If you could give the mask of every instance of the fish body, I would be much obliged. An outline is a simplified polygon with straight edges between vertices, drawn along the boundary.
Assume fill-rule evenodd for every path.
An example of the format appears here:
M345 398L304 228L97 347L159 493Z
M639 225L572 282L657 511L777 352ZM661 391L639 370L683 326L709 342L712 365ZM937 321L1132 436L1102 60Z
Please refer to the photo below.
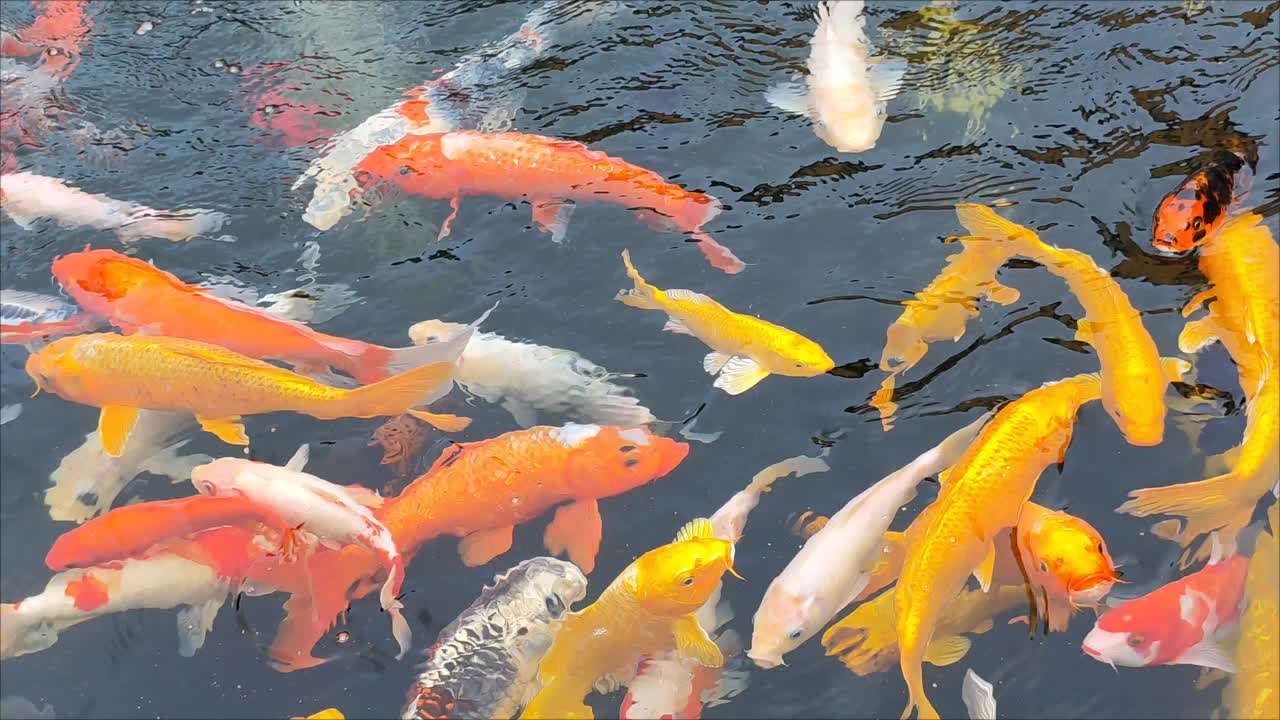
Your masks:
M395 415L407 412L441 427L460 429L470 421L452 416L441 416L410 409L448 382L456 368L450 363L436 363L419 367L374 384L350 390L334 388L260 360L253 359L215 345L169 337L135 335L93 334L59 338L27 359L26 370L40 388L72 401L102 408L99 429L104 449L113 457L119 457L140 409L185 411L193 413L204 428L230 444L248 444L239 416L290 410L322 419Z
M672 543L647 552L624 570L589 607L567 614L560 630L539 667L538 678L542 688L525 708L521 718L592 718L594 713L582 702L598 682L615 673L630 674L641 657L673 649L709 668L723 665L721 650L712 642L694 614L717 589L724 571L733 572L733 543L713 537L711 522L704 518L689 522Z
M338 549L347 545L357 545L373 553L388 571L380 596L381 607L391 618L393 634L399 645L398 660L409 650L411 631L401 612L403 605L398 599L404 579L404 560L389 529L373 515L371 510L359 502L344 488L302 471L309 455L305 444L286 467L236 458L221 458L192 470L192 483L201 494L217 497L239 496L283 519L284 523L317 537L320 542Z
M148 238L156 238L179 242L217 231L228 218L223 213L200 209L165 211L82 191L57 178L42 176L27 172L0 173L0 208L11 220L27 230L35 221L44 218L52 219L64 228L91 227L102 230L113 230L123 243Z
M529 343L517 342L492 333L476 332L466 345L455 381L467 392L491 403L500 403L523 428L537 425L539 412L557 415L573 422L613 425L644 425L655 421L656 417L623 387L611 382L612 374L574 351ZM428 320L413 325L408 332L416 344L435 342L456 332L462 326L437 320Z
M811 638L863 591L869 581L872 567L882 554L883 536L893 521L899 509L914 497L917 485L925 478L947 469L964 454L989 418L985 416L948 436L938 445L874 484L851 500L809 539L788 565L769 585L753 620L753 636L748 656L765 670L783 664L783 656Z
M1245 585L1245 597L1248 604L1239 623L1240 633L1233 654L1233 661L1238 670L1230 679L1223 695L1223 702L1229 717L1280 717L1280 552L1277 547L1277 538L1280 531L1280 505L1273 504L1269 513L1271 533L1259 533L1255 542L1254 555L1250 558Z
M706 194L690 191L668 182L655 173L575 142L529 134L456 131L438 134L408 136L394 144L376 149L357 168L390 182L417 196L456 201L463 196L493 195L509 200L527 199L533 207L533 223L559 241L563 239L573 202L607 202L634 209L639 218L656 227L691 233L712 265L729 273L742 271L745 265L701 228L720 212L718 200ZM441 232L448 233L448 219Z
M818 3L817 27L810 44L811 52L808 61L807 88L796 82L773 86L765 96L770 103L786 111L807 116L814 122L815 135L840 152L859 152L871 149L878 139L887 116L886 105L900 90L906 64L904 60L870 56L870 46L865 34L862 0Z
M1164 398L1169 382L1178 379L1189 366L1184 363L1177 368L1161 362L1156 345L1142 323L1141 317L1114 279L1088 256L1078 251L1045 244L1034 231L1000 217L985 205L961 204L956 207L960 223L972 234L1012 243L1018 247L1020 254L1045 266L1048 271L1064 280L1084 309L1086 318L1077 321L1076 340L1092 345L1099 358L1103 388L1102 404L1130 444L1141 446L1158 445L1163 438L1166 409Z
M0 291L0 343L31 343L58 336L93 331L100 322L91 315L79 312L75 306L55 297L32 292L5 289Z
M1187 252L1211 239L1227 220L1231 206L1241 201L1251 185L1256 162L1234 152L1222 152L1212 162L1191 174L1178 187L1163 198L1154 212L1152 223L1152 244L1158 250L1175 253Z
M363 384L373 383L410 368L435 362L456 362L474 327L462 325L429 347L394 349L321 333L299 322L213 294L200 287L190 285L146 262L105 249L72 253L54 259L51 271L66 292L82 306L125 332L176 337L217 345L256 359L286 361L304 375L327 375L331 369L340 370Z
M834 362L817 343L793 331L758 318L733 312L708 296L683 289L662 290L646 282L631 263L628 251L623 250L623 261L634 284L634 289L620 291L615 299L631 307L664 311L669 319L663 330L694 336L713 349L703 362L704 371L717 376L714 386L732 395L744 392L772 373L794 377L812 377L825 373L834 367Z
M962 247L960 252L948 258L946 266L930 284L905 303L903 312L886 333L886 342L879 365L880 369L889 373L870 403L881 413L881 421L886 431L892 428L892 417L897 407L892 400L896 377L917 364L927 352L929 343L944 340L957 341L963 336L968 321L980 314L977 304L982 298L1007 306L1021 297L1019 291L1000 283L996 278L997 271L1016 254L1016 248L1009 243L977 237L956 238Z
M439 633L436 644L428 650L401 715L404 720L432 720L446 718L485 720L514 717L536 692L538 664L554 640L565 611L586 597L587 579L574 564L548 557L537 557L525 561L495 578L493 586L485 587L475 601Z
M921 664L935 634L937 622L945 604L962 589L969 575L976 574L985 587L990 585L996 556L995 537L998 532L1016 525L1022 507L1032 493L1041 472L1050 465L1064 460L1078 409L1084 403L1101 397L1102 385L1098 375L1081 375L1045 385L1029 392L1001 409L947 474L939 497L927 510L929 521L921 540L908 547L895 593L898 638L901 649L900 663L910 696L903 719L918 707L921 719L938 717L925 695Z
M1151 593L1116 606L1101 616L1082 644L1083 652L1097 660L1114 666L1137 667L1176 664L1189 664L1235 672L1235 667L1226 653L1218 644L1218 640L1237 625L1243 603L1248 560L1236 552L1227 557L1213 557L1209 565L1200 570L1166 584Z

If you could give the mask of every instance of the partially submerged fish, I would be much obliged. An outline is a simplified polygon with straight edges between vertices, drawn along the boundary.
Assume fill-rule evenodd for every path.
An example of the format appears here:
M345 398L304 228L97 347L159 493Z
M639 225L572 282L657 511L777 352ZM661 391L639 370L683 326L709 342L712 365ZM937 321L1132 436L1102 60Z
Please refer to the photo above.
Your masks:
M1245 586L1246 607L1239 623L1239 636L1232 655L1233 662L1238 670L1230 679L1223 693L1223 703L1229 717L1246 718L1280 717L1280 550L1276 539L1280 536L1280 504L1272 504L1269 514L1270 535L1262 531L1256 536L1254 552L1249 562Z
M1153 215L1152 226L1152 245L1158 250L1176 253L1186 252L1211 240L1228 218L1231 207L1241 201L1251 186L1257 157L1249 158L1244 153L1224 152L1217 153L1214 160L1191 174L1174 190L1162 198Z
M77 307L56 297L33 292L4 289L0 291L0 343L29 343L63 335L92 331L101 323L91 315L80 312Z
M431 720L445 718L484 720L514 717L538 690L537 677L538 665L557 634L564 614L587 594L587 578L571 563L548 557L537 557L524 561L497 577L466 610L440 631L436 644L426 651L427 659L419 671L400 716L406 720Z
M1021 568L1031 586L1038 611L1045 620L1050 632L1064 631L1072 618L1081 607L1097 607L1120 577L1101 535L1092 525L1080 518L1061 511L1054 511L1032 502L1026 502L1014 529Z
M620 291L615 299L633 308L664 311L669 318L663 329L674 333L692 335L713 348L703 361L704 370L717 377L714 386L733 396L745 392L770 374L798 377L815 377L834 368L834 362L817 343L793 331L758 318L733 312L708 296L685 289L662 290L646 282L631 263L629 252L625 249L621 256L635 288Z

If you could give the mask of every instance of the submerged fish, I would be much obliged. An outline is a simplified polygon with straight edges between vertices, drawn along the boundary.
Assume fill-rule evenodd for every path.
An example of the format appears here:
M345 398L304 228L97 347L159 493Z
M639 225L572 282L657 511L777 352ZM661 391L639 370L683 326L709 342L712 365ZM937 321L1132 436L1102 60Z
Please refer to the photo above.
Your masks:
M1046 620L1050 632L1064 631L1080 607L1096 607L1120 577L1101 535L1092 525L1080 518L1061 511L1054 511L1032 502L1024 505L1015 528L1017 549L1021 557L1020 566L1032 588L1038 611Z
M817 27L811 42L811 52L808 62L807 88L796 82L773 86L765 96L770 103L788 112L804 115L813 120L815 135L840 152L859 152L871 149L879 137L887 116L886 105L901 89L906 62L900 59L869 55L869 43L865 34L864 2L860 0L818 3Z
M1280 536L1280 504L1272 504L1269 514L1270 535L1262 531L1256 536L1254 553L1250 559L1245 584L1245 600L1248 604L1239 622L1240 634L1233 651L1233 662L1238 669L1223 692L1223 703L1229 717L1280 717L1280 550L1276 539Z
M962 699L968 712L969 720L996 720L996 704L992 684L979 676L970 668L966 672L962 687Z
M1152 244L1158 250L1178 253L1187 252L1212 238L1228 218L1230 208L1241 201L1252 184L1256 161L1236 152L1221 152L1213 161L1191 174L1178 187L1163 198L1154 212L1152 223Z
M378 148L359 164L360 169L422 197L451 200L453 212L441 227L441 237L446 236L462 196L493 195L509 200L527 199L531 203L533 223L561 243L575 202L607 202L631 209L641 220L661 230L689 233L712 265L728 273L739 273L746 265L701 228L720 213L720 203L711 196L672 184L653 172L574 142L530 134L459 131L440 134L410 136L394 144Z
M538 690L537 675L539 662L550 647L570 606L586 597L588 579L571 563L548 557L537 557L524 561L495 578L493 586L485 587L478 598L438 634L437 643L426 651L427 660L420 669L400 717L408 720L513 718Z
M711 521L701 517L682 528L672 543L647 552L625 569L601 594L595 602L580 611L569 613L539 668L538 679L542 688L526 707L520 718L591 718L595 715L583 701L598 681L615 673L629 674L640 657L672 649L710 668L723 665L723 657L694 614L718 587L723 572L733 573L734 544L714 537Z
M141 409L190 411L205 430L233 445L249 444L240 416L290 410L324 419L397 415L406 412L446 430L465 429L469 419L411 409L448 384L456 366L448 362L422 366L373 384L349 390L330 387L265 362L212 345L178 338L92 334L58 339L27 359L26 370L40 388L70 400L102 409L99 426L103 447L111 457L119 457Z
M770 374L798 377L815 377L834 368L834 362L817 343L791 330L752 316L735 313L706 295L682 289L662 290L646 282L631 263L629 252L624 250L622 256L628 275L634 283L634 289L620 291L615 299L631 307L666 312L668 320L663 329L674 333L691 335L703 341L713 350L703 361L704 370L717 377L714 386L733 396L745 392Z
M57 178L42 176L27 172L0 173L0 210L21 227L28 230L37 219L50 218L66 228L88 226L103 230L114 230L122 243L148 238L159 238L177 242L217 231L228 218L223 213L200 209L165 211L82 191Z
M30 343L62 335L93 331L100 323L90 314L81 313L78 308L56 297L33 292L4 289L0 291L0 343Z

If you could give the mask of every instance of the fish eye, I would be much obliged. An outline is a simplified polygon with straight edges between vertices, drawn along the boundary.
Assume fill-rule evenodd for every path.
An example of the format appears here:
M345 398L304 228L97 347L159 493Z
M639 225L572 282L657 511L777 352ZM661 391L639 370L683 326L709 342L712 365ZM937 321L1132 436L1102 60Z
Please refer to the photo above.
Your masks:
M802 628L796 628L787 633L787 637L792 640L796 640L800 638L802 634Z
M546 596L545 601L547 610L553 618L557 618L564 612L565 608L563 601L555 594L553 593Z
M694 584L694 579L691 575L681 580L681 585L686 587L690 586Z
M1130 635L1127 640L1127 644L1132 647L1136 648L1144 644L1144 635L1135 633Z
M439 335L431 335L426 338L426 341L428 344L437 342L441 339Z
M1194 218L1192 223L1193 229L1197 230L1201 228L1203 223L1201 217Z
M1048 573L1049 569L1046 562L1042 560L1040 564L1040 571L1043 573Z
M46 54L53 56L57 56L61 54L61 51L57 48L51 47L46 49Z
M407 165L403 165L398 168L397 172L401 176L406 176L410 174L411 170Z

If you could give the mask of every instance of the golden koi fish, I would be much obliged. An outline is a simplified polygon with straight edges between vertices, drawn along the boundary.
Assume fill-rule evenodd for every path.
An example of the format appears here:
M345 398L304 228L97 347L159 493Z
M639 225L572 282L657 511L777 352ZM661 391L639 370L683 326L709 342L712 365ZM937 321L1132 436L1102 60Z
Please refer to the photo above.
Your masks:
M67 337L56 340L27 359L26 370L40 388L72 401L101 408L99 427L103 449L112 457L119 457L141 409L193 412L202 427L229 444L248 445L240 416L289 410L323 419L396 415L407 412L444 430L462 430L471 420L410 409L449 382L456 368L451 362L425 365L368 386L347 390L330 387L282 368L212 345L178 338L118 335L106 333Z
M971 234L984 236L999 241L1013 241L1019 254L1042 264L1052 273L1063 279L1085 310L1085 319L1077 321L1076 339L1092 346L1098 354L1101 371L1103 404L1129 443L1141 446L1158 445L1163 439L1165 411L1164 395L1170 381L1179 379L1190 366L1184 362L1177 366L1162 365L1156 345L1143 325L1140 315L1118 284L1085 253L1045 244L1033 230L1000 217L986 206L971 204L957 205L958 220Z
M835 364L820 345L797 333L758 318L733 312L708 296L688 290L678 289L664 291L646 282L631 263L628 250L622 253L627 273L634 283L634 289L620 291L615 299L631 307L665 311L669 318L663 329L675 333L691 335L703 341L714 350L704 358L703 367L709 374L718 375L714 385L732 396L745 392L771 373L794 377L813 377L831 370Z
M1240 636L1234 652L1234 664L1239 670L1232 675L1223 697L1228 717L1244 718L1249 717L1263 718L1280 717L1280 603L1280 553L1277 546L1277 538L1280 533L1280 504L1272 504L1269 514L1270 534L1259 533L1249 565L1245 588L1248 603L1240 622Z

